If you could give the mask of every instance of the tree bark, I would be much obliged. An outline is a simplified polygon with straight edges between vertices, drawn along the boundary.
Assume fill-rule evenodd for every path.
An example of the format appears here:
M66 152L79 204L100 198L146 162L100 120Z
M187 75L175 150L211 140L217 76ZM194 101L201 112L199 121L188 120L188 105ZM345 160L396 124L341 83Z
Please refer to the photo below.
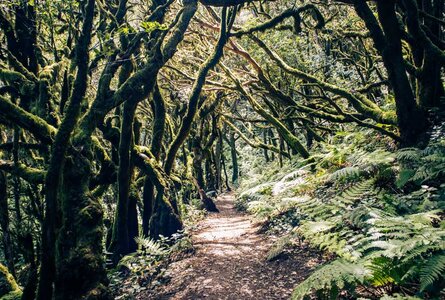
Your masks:
M165 102L160 92L159 88L156 84L152 96L153 101L154 113L154 117L152 135L151 147L151 151L154 156L156 160L159 160L161 152L164 135L165 131L166 113ZM143 201L143 213L142 220L143 232L144 236L148 236L150 229L150 218L152 217L155 199L154 190L155 185L147 175L144 180Z
M382 57L383 61L388 73L388 77L394 92L396 104L397 121L403 146L407 146L414 145L425 130L427 125L426 117L423 111L417 106L412 88L410 84L407 76L402 54L401 35L400 35L398 22L395 10L395 0L381 1L377 1L377 7L378 15L381 27L375 17L365 0L355 0L354 4L357 14L362 18L371 34L375 46Z
M4 254L8 269L11 274L15 277L16 275L15 271L14 256L14 251L11 239L9 224L9 212L7 192L7 178L5 173L0 170L0 225L2 230L3 244Z
M56 258L57 274L55 283L54 300L103 299L110 299L106 286L108 281L104 267L102 239L103 235L103 214L101 202L89 194L89 183L91 176L91 164L86 157L85 153L73 153L67 159L61 189L61 200L62 222L57 241L57 251Z
M88 49L90 43L94 13L95 0L88 0L85 9L84 23L81 34L76 46L76 57L77 73L68 107L64 118L57 132L52 148L50 161L45 181L45 197L46 201L45 218L42 233L42 246L41 265L38 290L37 299L41 300L52 299L53 291L52 285L55 279L56 271L55 260L57 260L55 251L57 218L59 214L59 200L61 196L68 200L70 196L76 197L75 195L69 194L59 194L60 190L60 185L65 174L74 170L67 170L65 167L66 153L69 146L69 140L77 122L80 112L81 103L86 92L88 65L89 58ZM73 212L65 210L67 207L62 205L63 223L69 219L67 215ZM64 293L60 288L55 296L57 298ZM59 260L60 266L63 270L64 261ZM55 281L63 282L63 290L65 283L62 278ZM67 276L65 274L58 272L57 276ZM80 232L79 237L84 234ZM77 166L71 166L73 169ZM75 193L80 192L77 189ZM72 273L76 273L73 269ZM63 237L63 230L61 234Z
M130 99L125 102L122 114L122 122L120 132L120 139L118 152L119 156L118 181L118 199L111 243L110 250L113 254L113 263L117 264L122 257L130 253L129 244L129 221L128 217L129 213L129 207L130 187L133 167L131 161L131 155L133 148L133 125L137 106L137 102L133 101Z
M239 172L238 160L236 146L235 134L232 132L230 132L229 140L230 142L230 148L232 164L232 184L238 184Z

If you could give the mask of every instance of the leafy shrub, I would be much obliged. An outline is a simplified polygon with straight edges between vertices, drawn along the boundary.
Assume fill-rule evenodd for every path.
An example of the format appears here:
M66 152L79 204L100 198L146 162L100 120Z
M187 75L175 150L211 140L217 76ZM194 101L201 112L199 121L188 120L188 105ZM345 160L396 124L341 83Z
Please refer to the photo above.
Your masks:
M297 232L314 246L336 254L338 258L332 262L321 267L296 288L292 299L303 299L314 293L321 299L336 298L342 290L347 290L350 295L356 295L358 284L374 288L374 297L383 297L382 291L376 287L389 286L404 286L416 292L418 296L437 297L445 286L445 232L442 219L442 208L444 204L442 171L432 167L426 172L428 160L434 152L434 164L439 164L445 156L445 152L439 151L437 145L432 145L424 150L412 149L404 149L396 153L397 160L392 164L419 167L416 171L407 173L403 171L399 172L397 182L399 187L405 186L410 180L413 184L409 194L382 189L377 180L382 168L376 167L372 178L353 184L337 196L329 199L313 198L297 206L304 218ZM403 295L394 295L394 299L405 299ZM427 182L437 187L422 185ZM361 178L367 178L362 173Z
M249 186L238 198L244 209L263 220L272 231L285 234L269 251L268 259L273 259L281 254L285 248L291 246L295 233L315 247L335 255L336 259L319 268L295 289L292 299L303 299L315 296L319 299L335 299L340 296L391 299L406 299L431 298L443 296L445 285L445 224L443 211L445 206L445 139L436 139L426 149L408 148L392 152L377 143L368 143L371 139L363 132L350 134L340 133L333 144L320 144L317 153L313 155L315 172L300 174L301 180L293 182L292 174L298 170L298 161L290 161L280 170L273 176L261 176L261 170L249 180ZM267 187L272 193L259 193ZM285 185L285 178L290 178L291 185ZM274 187L281 183L280 189Z

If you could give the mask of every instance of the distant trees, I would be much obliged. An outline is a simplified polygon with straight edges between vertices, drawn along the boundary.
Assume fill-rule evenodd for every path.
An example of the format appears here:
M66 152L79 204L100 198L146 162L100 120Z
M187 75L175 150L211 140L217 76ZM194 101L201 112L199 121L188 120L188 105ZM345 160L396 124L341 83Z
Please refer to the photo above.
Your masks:
M238 183L240 170L237 144L242 142L263 150L266 160L300 155L309 162L315 142L327 140L331 132L349 123L375 130L381 138L388 137L403 145L415 145L428 126L426 108L442 108L444 51L443 40L443 1L382 1L342 0L319 3L306 2L298 7L286 0L280 2L189 0L179 3L170 0L142 1L117 0L102 2L93 0L41 1L5 1L0 8L0 185L0 221L5 262L13 276L19 256L29 267L26 286L27 298L52 299L108 298L103 248L110 252L113 265L137 247L134 238L140 234L154 238L171 235L183 228L181 206L192 197L199 198L208 211L217 211L207 191L228 188L228 165L232 170L231 183Z

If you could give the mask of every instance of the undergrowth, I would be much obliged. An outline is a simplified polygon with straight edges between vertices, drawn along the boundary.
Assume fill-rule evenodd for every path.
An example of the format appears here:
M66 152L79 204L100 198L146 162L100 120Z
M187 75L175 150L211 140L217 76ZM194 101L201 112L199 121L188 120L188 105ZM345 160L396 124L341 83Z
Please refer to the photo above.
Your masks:
M445 297L445 223L444 218L445 192L445 138L435 138L425 149L411 148L397 150L384 140L377 140L368 132L357 132L352 134L340 133L328 144L321 144L314 151L312 166L307 166L301 161L288 161L282 169L275 162L249 169L249 179L241 184L236 206L255 215L268 231L279 232L284 236L270 250L268 259L272 259L297 239L302 239L312 246L332 255L333 259L321 266L304 281L295 288L292 299L304 299L314 297L318 299L359 299L436 299Z
M135 239L138 246L137 251L122 258L117 266L109 272L110 285L109 286L116 300L124 300L135 299L136 296L149 287L162 284L163 275L170 263L176 261L189 254L194 252L194 248L192 242L189 232L194 228L198 221L202 220L205 216L205 212L199 208L200 204L199 199L191 199L190 204L181 204L181 213L186 215L185 230L177 233L168 238L162 237L156 241L148 237L139 237Z
M109 276L110 280L110 288L115 295L115 299L123 300L126 299L134 299L135 295L139 294L149 286L155 284L157 279L162 277L162 275L171 261L175 261L177 257L186 253L193 252L193 247L192 242L189 236L183 233L178 233L169 238L161 238L158 242L147 237L141 237L135 238L139 248L136 252L123 257L115 269L111 271Z

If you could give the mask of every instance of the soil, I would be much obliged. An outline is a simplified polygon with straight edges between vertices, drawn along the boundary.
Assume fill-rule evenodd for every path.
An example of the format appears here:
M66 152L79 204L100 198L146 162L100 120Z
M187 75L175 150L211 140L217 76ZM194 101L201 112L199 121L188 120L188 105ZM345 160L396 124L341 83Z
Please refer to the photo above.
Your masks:
M259 225L254 223L250 216L237 211L234 207L234 195L226 194L221 196L215 201L220 213L210 213L205 220L201 221L197 229L192 236L195 251L193 255L170 264L160 281L166 283L147 290L136 299L170 299L174 300L191 299L240 299L245 300L256 299L289 299L294 286L306 278L310 273L322 260L321 256L304 245L295 249L289 254L284 257L270 262L266 260L267 253L273 244L276 238L259 233Z

